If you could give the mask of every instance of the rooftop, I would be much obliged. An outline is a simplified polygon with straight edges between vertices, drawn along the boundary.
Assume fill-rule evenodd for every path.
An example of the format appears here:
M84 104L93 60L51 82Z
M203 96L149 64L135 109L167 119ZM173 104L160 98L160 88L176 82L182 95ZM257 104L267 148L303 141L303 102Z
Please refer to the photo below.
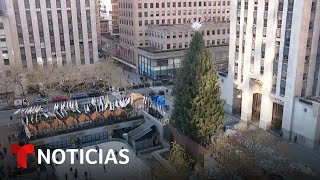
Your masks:
M113 40L116 42L119 42L119 37L117 36L112 35L109 33L102 33L101 36L108 39Z

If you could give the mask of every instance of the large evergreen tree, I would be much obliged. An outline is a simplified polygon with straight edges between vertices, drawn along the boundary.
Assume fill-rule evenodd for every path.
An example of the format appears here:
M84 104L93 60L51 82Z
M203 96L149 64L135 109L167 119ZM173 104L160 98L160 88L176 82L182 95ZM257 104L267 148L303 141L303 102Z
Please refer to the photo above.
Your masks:
M174 89L175 97L174 101L175 107L172 117L174 126L180 130L180 131L196 140L204 143L208 143L212 134L221 128L224 115L224 102L220 98L220 88L217 74L211 59L210 51L206 47L201 33L196 32L191 42L190 47L187 51L185 58L175 80Z
M191 136L194 131L193 125L190 122L191 117L192 101L196 94L196 67L198 62L196 59L197 55L196 53L200 51L204 46L204 42L200 34L196 33L190 44L190 48L188 49L184 60L176 76L173 89L174 95L174 105L175 107L172 116L174 126L178 129L183 133Z

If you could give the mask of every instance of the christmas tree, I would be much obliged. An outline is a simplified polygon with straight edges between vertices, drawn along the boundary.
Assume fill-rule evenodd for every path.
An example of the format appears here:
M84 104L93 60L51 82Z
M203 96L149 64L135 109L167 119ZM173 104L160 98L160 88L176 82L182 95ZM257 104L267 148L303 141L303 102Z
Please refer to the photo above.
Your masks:
M178 71L173 88L175 96L174 100L175 108L172 115L173 124L178 130L196 140L205 144L209 143L212 135L220 129L221 129L224 116L224 101L220 99L220 87L217 74L214 66L211 60L211 56L210 52L206 47L201 33L196 32L190 44L190 48L188 49L184 60L182 63L182 67Z

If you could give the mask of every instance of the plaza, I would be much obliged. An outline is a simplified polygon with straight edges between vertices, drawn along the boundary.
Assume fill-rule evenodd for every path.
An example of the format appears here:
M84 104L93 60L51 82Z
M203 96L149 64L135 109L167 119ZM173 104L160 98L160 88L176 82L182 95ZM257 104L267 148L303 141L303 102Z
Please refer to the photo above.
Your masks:
M71 166L74 174L75 169L79 170L78 171L78 176L77 180L86 180L85 173L87 170L88 174L88 179L100 180L105 179L147 179L148 175L150 172L149 167L145 165L145 163L138 157L136 155L132 148L125 143L118 141L110 141L102 144L98 144L99 149L102 149L105 157L109 149L119 152L122 148L129 149L129 153L125 153L129 158L129 163L125 165L115 164L111 161L107 164L105 164L105 171L103 165L100 164L92 165L86 163L86 161L84 165L79 165L79 160L75 160L75 164L71 165L70 162L70 156L66 156L66 161L61 165L55 165L55 171L56 177L60 180L65 179L65 174L68 174L68 179L75 179L73 174L70 171ZM98 159L98 153L91 153L90 156L91 159ZM83 147L84 153L89 149L95 149L95 146Z

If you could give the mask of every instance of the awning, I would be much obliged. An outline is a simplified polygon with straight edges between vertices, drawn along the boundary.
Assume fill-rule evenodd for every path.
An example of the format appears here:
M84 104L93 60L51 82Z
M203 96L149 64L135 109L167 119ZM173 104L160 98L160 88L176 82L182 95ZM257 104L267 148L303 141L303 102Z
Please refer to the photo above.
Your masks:
M115 61L121 62L121 63L126 65L132 68L137 69L137 67L136 66L121 59L116 57L112 57L112 59L117 60Z

